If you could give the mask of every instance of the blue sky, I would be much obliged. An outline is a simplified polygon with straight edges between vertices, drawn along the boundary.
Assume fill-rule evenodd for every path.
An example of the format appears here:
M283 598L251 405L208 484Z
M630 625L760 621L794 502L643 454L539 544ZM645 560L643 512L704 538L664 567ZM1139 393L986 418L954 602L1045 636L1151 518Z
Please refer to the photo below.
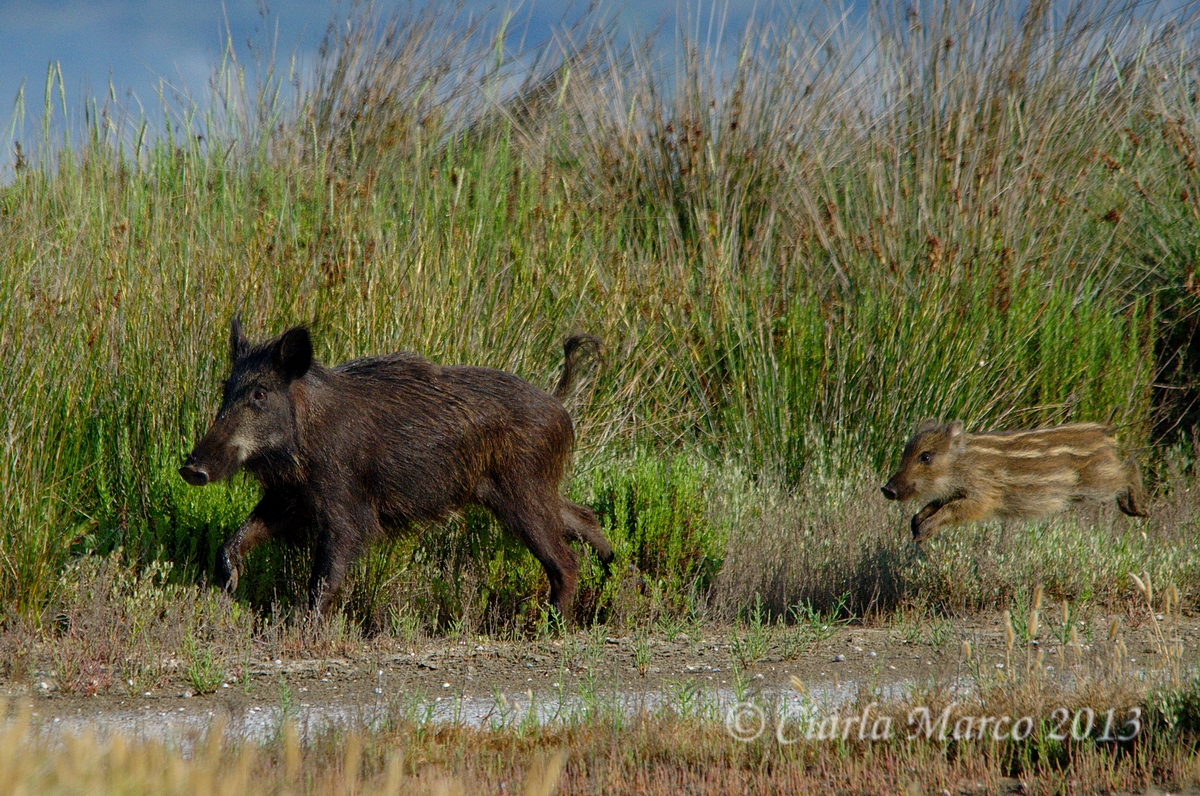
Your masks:
M0 120L8 124L19 88L25 80L25 105L32 119L42 107L48 64L60 63L68 96L68 107L78 107L81 96L105 96L110 78L124 104L136 99L150 112L158 108L157 89L160 78L201 98L213 67L220 56L227 29L241 59L251 58L249 42L268 46L276 40L278 52L285 56L295 52L303 61L313 56L335 8L331 0L142 0L0 0ZM568 13L585 5L546 1L499 4L477 0L467 0L465 12L498 21L506 10L515 12L516 27L527 32L527 41L541 41ZM708 18L713 8L712 0L640 0L607 6L620 16L620 25L634 31L648 31L665 18L670 31L676 12ZM727 29L738 29L754 10L770 3L762 0L717 0L716 9L727 16ZM380 2L379 8L389 9L393 4Z

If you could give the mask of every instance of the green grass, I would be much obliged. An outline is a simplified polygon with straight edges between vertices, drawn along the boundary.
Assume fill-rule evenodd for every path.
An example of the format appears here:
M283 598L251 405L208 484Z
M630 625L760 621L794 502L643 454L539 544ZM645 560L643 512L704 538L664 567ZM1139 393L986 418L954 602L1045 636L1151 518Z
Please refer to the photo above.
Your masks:
M1149 465L1163 458L1153 432L1184 420L1195 366L1184 343L1198 304L1193 275L1200 238L1193 30L1167 36L1122 34L1124 15L1084 1L1070 20L993 2L970 21L958 11L889 23L882 7L861 30L795 24L749 35L732 66L697 51L671 73L596 47L545 59L516 96L503 93L519 63L427 16L402 24L388 46L357 25L329 47L291 103L281 96L288 77L272 71L255 89L232 60L220 65L214 99L155 136L113 104L95 104L69 141L44 131L24 141L30 159L0 186L0 599L22 615L39 615L53 602L61 568L76 555L120 550L134 561L173 560L183 580L207 577L217 545L254 503L255 488L243 479L197 492L182 485L174 470L214 413L224 372L225 323L237 311L255 337L307 321L324 362L404 348L441 360L502 367L543 386L556 378L562 336L580 329L604 338L608 356L571 407L580 435L573 492L599 511L620 552L617 577L607 582L588 564L580 618L626 616L639 599L671 612L709 599L722 610L752 605L754 591L727 588L730 570L765 588L778 557L749 564L739 543L779 505L804 514L815 475L889 524L862 532L798 520L788 550L805 562L763 599L773 612L808 602L821 611L847 592L858 611L878 592L886 608L918 588L949 608L1004 602L1004 578L1043 573L1049 591L1082 600L1095 590L1043 533L1029 532L1039 555L968 578L984 530L941 541L922 563L904 558L901 521L861 490L889 465L912 425L926 414L965 418L972 429L1112 417L1125 444ZM435 631L463 620L491 629L536 626L542 579L534 561L484 516L470 514L374 552L359 564L348 595L352 614L368 627L416 613ZM1200 587L1192 544L1164 552L1127 534L1114 546L1056 524L1050 537L1111 577L1147 557L1183 587ZM268 549L252 559L242 596L262 609L293 596L304 562ZM47 80L45 116L66 112L60 88ZM625 565L636 564L651 588L636 590ZM779 586L832 572L835 583ZM864 63L857 32L875 46Z

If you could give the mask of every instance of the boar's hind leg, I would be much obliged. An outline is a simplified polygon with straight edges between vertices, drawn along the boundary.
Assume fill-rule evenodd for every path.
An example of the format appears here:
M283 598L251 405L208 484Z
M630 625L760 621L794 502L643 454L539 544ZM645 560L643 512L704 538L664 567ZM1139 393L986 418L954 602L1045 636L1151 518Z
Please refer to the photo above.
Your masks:
M559 503L561 499L556 493L542 495L532 490L508 489L490 482L477 488L477 496L482 504L498 518L512 534L525 544L545 569L550 583L550 602L565 619L575 594L579 566L574 552L565 539L566 532Z
M568 536L591 546L603 564L606 572L613 559L613 551L611 545L604 535L594 513L591 509L561 498L561 516Z
M367 545L380 535L379 521L374 509L365 503L336 505L318 520L313 566L309 584L309 608L318 617L325 614L339 591L349 566Z
M230 592L234 591L238 584L240 571L246 555L261 542L279 538L293 542L297 531L307 519L303 512L299 511L287 497L276 492L268 491L233 535L222 545L217 554L214 580L217 586Z
M1127 472L1128 484L1126 488L1117 495L1118 506L1122 512L1129 516L1148 517L1148 499L1143 487L1138 466L1131 457L1127 462Z

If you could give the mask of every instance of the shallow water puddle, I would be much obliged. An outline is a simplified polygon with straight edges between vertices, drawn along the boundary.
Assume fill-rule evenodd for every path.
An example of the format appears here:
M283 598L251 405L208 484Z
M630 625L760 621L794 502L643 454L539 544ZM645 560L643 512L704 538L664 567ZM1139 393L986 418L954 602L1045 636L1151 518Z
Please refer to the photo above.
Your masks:
M231 709L205 702L163 710L150 705L57 716L42 702L32 719L39 732L48 739L87 734L103 737L119 734L129 738L178 745L186 752L205 735L219 715L223 717L225 736L231 740L265 742L276 736L285 720L293 721L301 737L313 737L336 727L365 731L378 729L389 720L480 728L495 728L585 720L591 716L610 716L615 712L630 716L666 709L721 721L737 706L752 702L770 715L820 713L841 709L856 700L861 685L853 680L806 684L804 694L787 687L743 692L741 700L731 687L609 692L591 696L520 693L483 697L474 696L381 698L371 703L351 702L300 706L287 709L277 704ZM878 699L891 700L903 697L914 682L902 681L876 687Z

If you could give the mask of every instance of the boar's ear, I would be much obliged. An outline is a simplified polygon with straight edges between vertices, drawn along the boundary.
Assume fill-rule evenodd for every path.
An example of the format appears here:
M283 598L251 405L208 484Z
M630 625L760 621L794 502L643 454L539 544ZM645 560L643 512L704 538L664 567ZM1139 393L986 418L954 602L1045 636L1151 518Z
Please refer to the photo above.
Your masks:
M231 363L235 363L249 352L250 345L242 330L240 322L240 313L233 316L230 322L230 335L229 339Z
M272 350L272 361L286 379L290 381L303 377L308 371L312 363L312 345L308 330L303 327L296 327L285 332L278 340Z
M918 425L915 433L918 435L937 429L941 424L939 419L931 417L924 420Z

